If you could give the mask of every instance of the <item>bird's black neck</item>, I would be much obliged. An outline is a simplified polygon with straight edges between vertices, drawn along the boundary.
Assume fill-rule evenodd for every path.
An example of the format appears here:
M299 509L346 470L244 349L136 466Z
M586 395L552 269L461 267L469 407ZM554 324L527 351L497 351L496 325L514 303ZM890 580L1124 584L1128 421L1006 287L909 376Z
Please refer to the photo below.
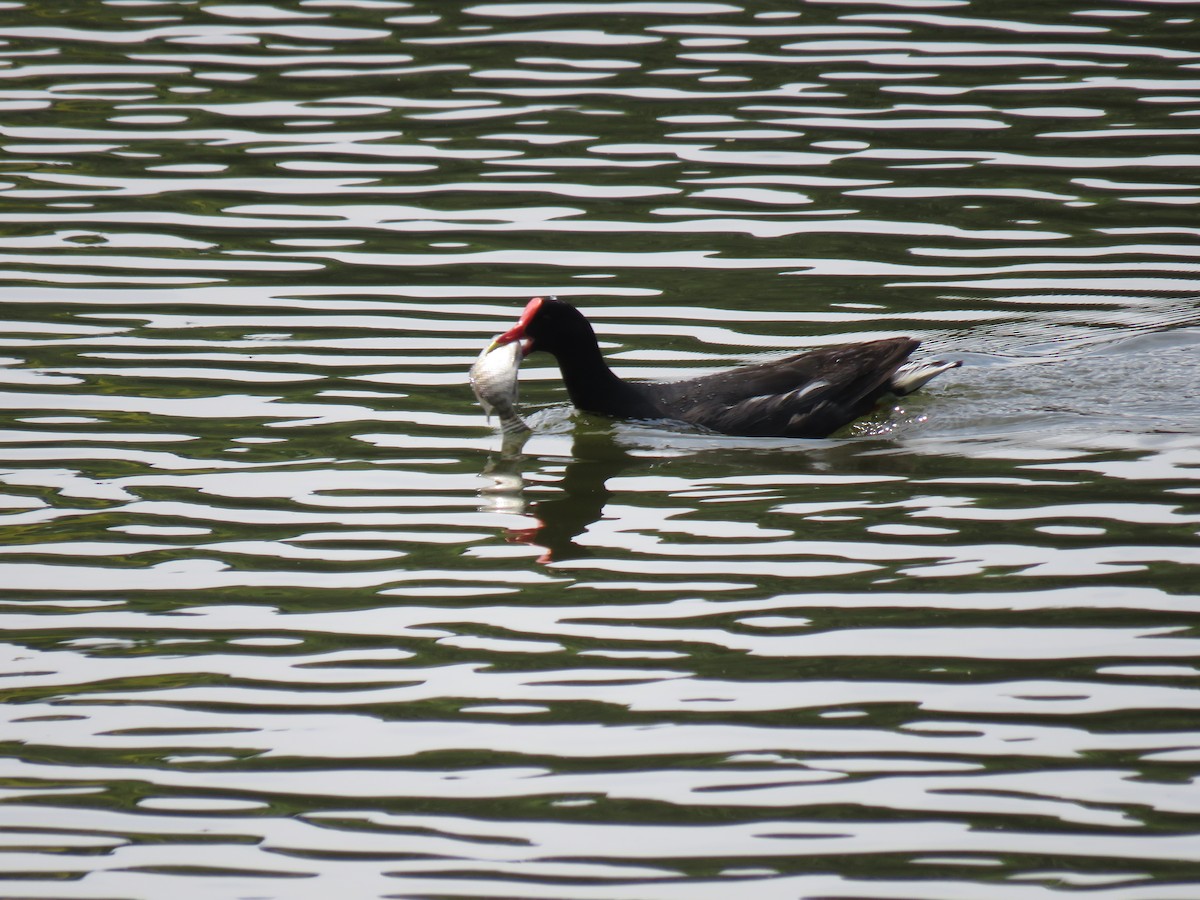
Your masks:
M577 344L569 349L555 353L568 393L574 406L581 410L608 416L627 418L656 418L663 415L637 385L625 382L611 370L601 354L598 344L593 341Z

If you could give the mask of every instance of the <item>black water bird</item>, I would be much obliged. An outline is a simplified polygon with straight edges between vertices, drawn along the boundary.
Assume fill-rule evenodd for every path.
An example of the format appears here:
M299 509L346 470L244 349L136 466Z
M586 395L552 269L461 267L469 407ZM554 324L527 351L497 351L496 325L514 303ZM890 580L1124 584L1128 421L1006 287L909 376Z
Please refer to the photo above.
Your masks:
M961 364L957 361L913 361L908 359L921 343L914 338L900 337L830 347L677 382L636 383L622 380L608 367L591 324L577 308L554 297L536 297L528 303L515 326L494 340L498 346L521 340L523 353L547 352L556 359L572 403L581 410L614 418L679 421L729 435L822 438L870 412L887 395L901 396L913 392L938 374Z

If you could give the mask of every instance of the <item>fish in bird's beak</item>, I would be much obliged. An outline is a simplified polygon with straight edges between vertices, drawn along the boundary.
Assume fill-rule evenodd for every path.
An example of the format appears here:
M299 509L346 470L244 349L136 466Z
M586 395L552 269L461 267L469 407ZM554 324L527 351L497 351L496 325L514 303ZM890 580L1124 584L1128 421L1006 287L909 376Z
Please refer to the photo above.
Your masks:
M506 433L528 432L528 427L515 409L518 395L518 370L522 357L522 347L514 341L503 343L497 337L485 348L469 372L469 381L472 389L489 418L494 413L499 416L502 431Z

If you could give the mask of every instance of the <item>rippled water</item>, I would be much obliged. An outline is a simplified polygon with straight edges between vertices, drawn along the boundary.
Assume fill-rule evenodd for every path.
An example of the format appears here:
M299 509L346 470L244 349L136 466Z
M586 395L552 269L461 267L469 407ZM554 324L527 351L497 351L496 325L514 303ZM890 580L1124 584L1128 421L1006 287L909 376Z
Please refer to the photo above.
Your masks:
M305 0L265 4L123 0L88 3L0 2L0 275L3 279L0 591L5 637L0 866L14 898L421 898L1023 900L1080 891L1121 900L1186 900L1200 895L1200 702L1196 614L1200 606L1200 16L1189 2L1033 3L885 0L780 3ZM829 343L909 332L966 365L826 442L736 439L571 415L557 372L532 358L522 374L524 408L538 429L523 449L505 448L472 399L464 374L482 345L536 293L555 293L587 309L622 375L667 378Z

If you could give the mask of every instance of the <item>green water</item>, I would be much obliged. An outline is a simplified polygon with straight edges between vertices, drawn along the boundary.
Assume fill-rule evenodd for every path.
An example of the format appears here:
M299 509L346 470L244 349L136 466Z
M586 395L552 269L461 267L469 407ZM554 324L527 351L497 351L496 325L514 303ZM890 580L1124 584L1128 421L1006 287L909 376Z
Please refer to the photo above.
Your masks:
M1198 893L1197 566L1200 562L1200 394L1197 390L1200 35L1189 4L534 2L26 3L0 2L0 398L0 609L4 630L0 871L20 898L411 898L1024 900L1084 891L1113 900L1188 900ZM521 449L505 448L466 387L466 372L487 339L510 326L529 297L550 292L584 308L622 376L670 379L838 342L910 333L963 366L827 441L744 439L574 415L551 362L531 356L521 371L522 407L536 431Z

